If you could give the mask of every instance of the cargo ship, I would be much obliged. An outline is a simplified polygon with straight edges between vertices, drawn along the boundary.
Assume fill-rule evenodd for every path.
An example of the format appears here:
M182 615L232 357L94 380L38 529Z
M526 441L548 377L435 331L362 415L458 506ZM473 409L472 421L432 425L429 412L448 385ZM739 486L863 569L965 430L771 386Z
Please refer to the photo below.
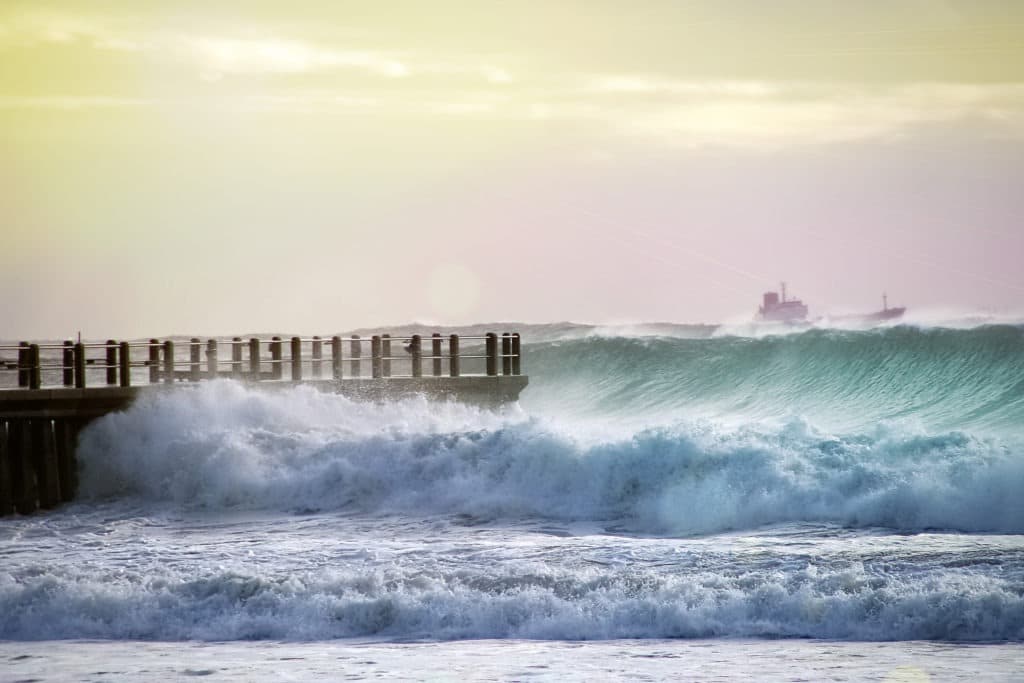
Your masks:
M767 292L763 294L763 303L759 308L757 320L767 322L779 322L797 324L806 322L809 308L799 299L787 299L786 285L784 281L781 285L781 297L779 292Z
M888 308L887 298L887 294L883 292L883 309L867 314L858 314L842 316L837 316L836 320L850 320L869 323L887 321L901 318L907 309L904 306Z

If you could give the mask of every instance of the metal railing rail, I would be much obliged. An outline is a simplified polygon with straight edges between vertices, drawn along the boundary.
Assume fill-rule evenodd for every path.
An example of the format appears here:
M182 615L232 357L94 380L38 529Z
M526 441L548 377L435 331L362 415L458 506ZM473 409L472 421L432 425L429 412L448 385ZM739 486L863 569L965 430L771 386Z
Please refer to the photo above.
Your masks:
M463 336L434 333L428 337L420 335L393 337L389 335L312 337L232 338L191 339L176 344L173 340L82 342L0 345L0 353L17 351L17 362L0 358L0 372L18 373L18 388L38 389L43 387L43 374L60 373L60 383L46 386L86 388L89 370L104 372L105 385L125 387L141 384L172 384L179 381L192 382L228 377L250 381L302 381L306 379L360 379L368 363L370 379L481 376L462 372L462 360L484 360L484 376L517 375L521 373L521 345L519 333L507 333ZM460 343L467 340L473 342L483 341L484 353L461 353ZM133 369L148 369L147 382L132 374ZM393 372L395 364L408 366L408 374ZM132 357L132 350L146 349L146 358ZM393 342L399 342L406 355L393 353ZM52 356L59 350L59 357L43 358L43 351ZM429 372L424 372L424 361L429 361ZM365 344L369 344L369 354L364 353Z

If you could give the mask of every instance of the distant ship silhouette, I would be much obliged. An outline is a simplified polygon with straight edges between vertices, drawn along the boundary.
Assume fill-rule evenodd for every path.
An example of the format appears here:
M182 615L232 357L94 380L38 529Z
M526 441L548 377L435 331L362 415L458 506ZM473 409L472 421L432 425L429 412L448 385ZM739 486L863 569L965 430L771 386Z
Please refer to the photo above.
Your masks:
M784 281L781 285L781 293L772 291L764 293L762 304L758 310L757 320L765 322L779 322L791 324L797 324L808 323L809 307L798 298L787 298L786 284ZM870 323L898 319L904 315L906 308L902 306L889 308L887 298L887 294L883 292L883 309L874 312L863 314L855 314L832 316L833 320L853 321Z

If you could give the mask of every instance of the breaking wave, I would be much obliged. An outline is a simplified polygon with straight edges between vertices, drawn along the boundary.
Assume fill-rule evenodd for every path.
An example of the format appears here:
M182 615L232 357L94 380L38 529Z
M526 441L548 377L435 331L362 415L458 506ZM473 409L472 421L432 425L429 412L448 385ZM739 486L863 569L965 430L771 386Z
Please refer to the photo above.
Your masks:
M80 450L82 494L88 499L135 497L143 501L212 509L333 510L412 515L459 514L488 519L600 520L644 534L700 534L789 522L823 522L847 526L1024 533L1024 459L1017 442L956 431L929 433L891 425L851 434L830 434L801 419L729 427L707 420L679 421L632 430L531 417L516 407L500 413L417 400L372 406L302 387L271 395L226 381L146 398L127 411L102 418L84 434Z

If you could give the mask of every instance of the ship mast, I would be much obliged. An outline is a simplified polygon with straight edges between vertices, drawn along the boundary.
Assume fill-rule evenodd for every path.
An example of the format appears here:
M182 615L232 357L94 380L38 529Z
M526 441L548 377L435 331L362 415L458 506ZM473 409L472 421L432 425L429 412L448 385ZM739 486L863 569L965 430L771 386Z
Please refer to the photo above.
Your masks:
M785 282L781 282L781 297L782 303L786 303L786 284Z
M888 310L887 303L887 293L883 291L883 311L887 311Z

